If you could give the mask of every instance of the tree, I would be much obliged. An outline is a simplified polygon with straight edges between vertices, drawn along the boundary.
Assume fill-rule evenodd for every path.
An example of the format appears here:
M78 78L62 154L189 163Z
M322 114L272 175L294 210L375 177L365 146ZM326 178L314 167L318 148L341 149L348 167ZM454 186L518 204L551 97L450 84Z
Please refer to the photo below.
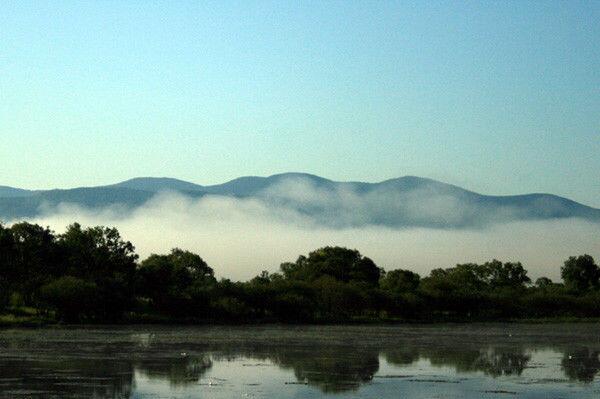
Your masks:
M385 309L390 315L414 318L419 316L419 310L421 299L417 292L421 280L419 275L408 270L397 269L385 273L380 282L380 286L381 290L373 290L371 297L372 307L375 310Z
M540 277L535 281L535 285L537 288L544 289L552 286L553 284L552 280L550 278L546 277Z
M117 229L98 226L84 229L76 223L69 226L66 232L58 237L58 243L65 257L65 261L63 274L72 276L89 282L96 286L96 317L105 320L119 319L127 308L131 307L134 297L134 289L136 262L138 256L132 243L122 239Z
M380 279L380 287L385 290L395 293L415 292L418 287L420 282L420 277L418 274L408 270L398 269L388 272Z
M422 280L426 289L430 290L435 289L445 291L462 291L476 293L484 290L488 287L486 279L487 274L485 269L480 265L471 263L459 264L452 268L442 269L435 269L431 271L430 276Z
M267 271L262 271L259 275L250 280L249 283L251 285L257 285L259 286L264 285L268 285L271 281L271 274Z
M484 299L489 291L489 286L487 282L487 274L485 268L481 265L471 263L466 264L459 264L452 268L442 269L433 269L429 276L421 280L420 289L428 300L432 308L436 310L448 311L467 316L472 315L487 307Z
M362 256L359 251L340 247L331 247L327 246L316 250L309 253L308 257L300 256L294 264L289 262L281 264L281 271L287 279L310 281L314 281L324 276L328 276L333 278L342 282L347 282L366 283L372 286L377 286L382 272L381 270L370 258Z
M578 257L573 256L569 257L564 263L564 265L561 269L561 274L566 286L578 292L582 292L599 287L600 275L600 269L596 264L592 256L586 254Z
M7 305L9 300L11 291L18 280L18 269L16 266L16 253L15 249L14 238L10 230L0 224L0 309Z
M54 276L60 275L59 268L62 262L56 242L56 238L53 232L49 228L45 228L36 224L32 224L25 222L21 222L13 225L10 229L13 239L16 267L18 268L19 282L14 288L23 298L27 304L33 304L34 295L40 287L47 282Z
M191 252L175 248L167 255L159 255L153 254L141 263L138 272L137 286L139 294L150 299L153 305L161 311L180 314L191 309L193 298L200 299L203 289L210 285L216 283L213 270L200 256Z
M503 263L495 259L485 263L483 267L486 279L491 288L504 288L508 287L513 288L522 288L531 281L521 263L519 262L514 263L510 262Z
M364 308L367 301L361 293L364 292L355 285L344 283L330 276L324 276L312 282L312 287L315 291L318 313L324 316L324 320L346 319L354 315L359 315Z

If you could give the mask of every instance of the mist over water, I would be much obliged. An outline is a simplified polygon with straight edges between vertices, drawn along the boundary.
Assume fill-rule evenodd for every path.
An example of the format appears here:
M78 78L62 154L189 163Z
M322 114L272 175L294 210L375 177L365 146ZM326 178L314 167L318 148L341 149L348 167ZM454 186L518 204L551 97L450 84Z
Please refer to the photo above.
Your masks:
M142 259L153 253L164 253L175 247L191 250L201 255L215 270L217 276L230 278L234 280L251 278L262 270L277 271L281 262L295 260L297 256L326 245L338 245L358 249L384 269L407 268L424 275L434 268L447 267L466 262L481 262L495 258L507 261L522 261L533 279L543 275L558 280L562 262L570 255L587 253L600 259L600 225L577 219L558 219L550 221L504 222L474 228L448 229L415 227L397 228L346 223L337 226L296 210L274 195L244 199L211 195L200 198L190 198L180 193L159 193L143 206L133 210L111 207L90 209L68 204L45 208L40 216L30 220L61 232L67 225L77 221L86 226L104 225L117 227L125 239L132 241ZM296 185L296 193L304 193L302 198L312 203L330 201L330 195ZM352 200L345 204L356 204L354 211L349 205L345 213L350 217L354 213L358 219L365 206L358 204L351 191L334 195L345 195ZM442 204L436 209L429 204L429 212L442 212L448 214L447 207L457 204Z

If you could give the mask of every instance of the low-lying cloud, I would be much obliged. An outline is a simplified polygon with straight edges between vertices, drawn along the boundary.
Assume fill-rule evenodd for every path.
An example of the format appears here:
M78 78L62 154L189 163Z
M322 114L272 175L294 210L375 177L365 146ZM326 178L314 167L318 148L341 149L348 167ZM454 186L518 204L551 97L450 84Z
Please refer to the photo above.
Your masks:
M286 179L258 193L257 198L277 207L285 207L301 211L304 215L318 218L318 224L339 228L355 227L373 224L390 226L421 225L455 226L463 223L470 218L473 210L463 206L457 198L442 192L434 192L433 187L425 186L408 190L379 187L373 191L362 192L352 183L344 184L333 187L320 187L308 179L296 178L298 179Z
M325 223L285 205L285 201L274 202L260 199L240 199L211 195L196 200L177 193L160 193L144 205L131 211L110 207L99 209L89 209L67 204L45 209L43 215L31 220L61 232L68 224L77 221L86 226L104 225L117 227L125 239L132 241L142 258L154 253L165 253L175 246L199 253L215 270L217 275L235 280L251 278L262 270L277 271L281 262L295 260L298 255L325 245L339 245L357 249L386 269L407 268L425 275L435 267L449 267L461 262L480 262L491 259L522 261L533 278L545 275L558 280L562 262L570 255L588 253L600 260L600 225L576 219L563 219L550 221L497 223L484 228L462 229L411 228L394 228L371 225L362 226ZM300 194L308 201L330 201L329 197L311 187L294 186L296 199ZM354 194L349 191L335 194L347 196L347 204L352 204ZM460 207L454 201L449 204L443 202L437 207ZM360 219L361 207L354 210ZM346 214L353 214L348 207ZM427 206L429 212L436 211Z

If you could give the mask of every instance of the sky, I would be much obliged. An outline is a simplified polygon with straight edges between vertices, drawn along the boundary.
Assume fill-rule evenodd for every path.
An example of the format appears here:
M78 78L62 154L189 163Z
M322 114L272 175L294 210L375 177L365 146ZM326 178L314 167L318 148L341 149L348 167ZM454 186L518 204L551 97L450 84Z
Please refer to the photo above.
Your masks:
M210 185L245 175L264 175L292 171L308 172L337 180L377 181L407 175L430 177L491 195L549 191L600 208L600 2L436 2L184 1L52 1L4 1L0 13L0 184L28 188L61 188L107 184L138 176L168 176Z

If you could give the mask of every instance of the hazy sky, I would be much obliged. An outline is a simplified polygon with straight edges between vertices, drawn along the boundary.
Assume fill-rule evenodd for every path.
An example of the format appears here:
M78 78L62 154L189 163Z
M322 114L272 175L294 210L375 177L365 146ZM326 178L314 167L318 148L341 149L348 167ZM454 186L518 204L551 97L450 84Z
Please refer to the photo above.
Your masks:
M66 187L110 183L136 176L172 176L208 185L243 175L266 175L287 171L304 171L339 180L376 181L409 174L435 178L489 194L553 192L600 208L600 2L429 2L248 2L51 1L4 1L0 7L0 184L32 188Z

